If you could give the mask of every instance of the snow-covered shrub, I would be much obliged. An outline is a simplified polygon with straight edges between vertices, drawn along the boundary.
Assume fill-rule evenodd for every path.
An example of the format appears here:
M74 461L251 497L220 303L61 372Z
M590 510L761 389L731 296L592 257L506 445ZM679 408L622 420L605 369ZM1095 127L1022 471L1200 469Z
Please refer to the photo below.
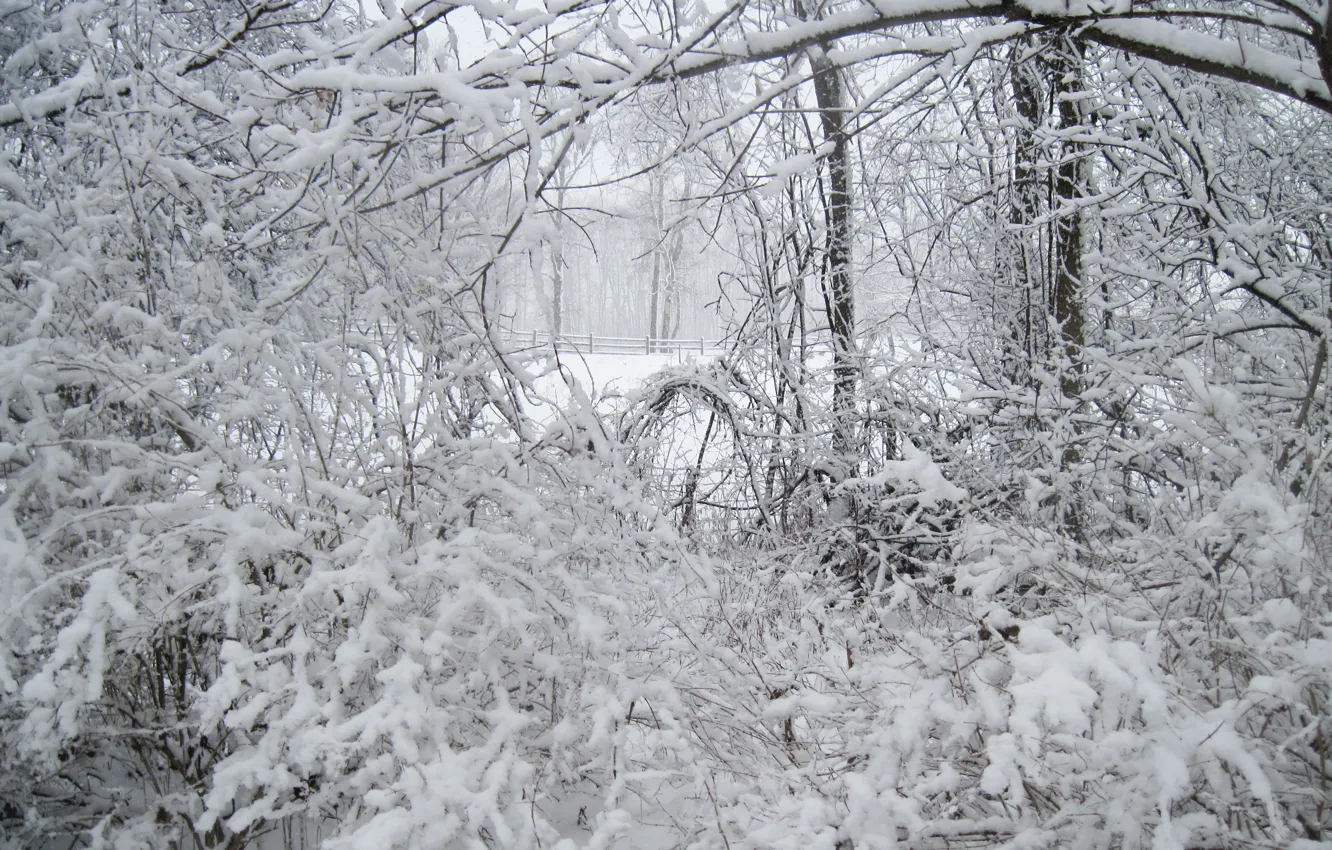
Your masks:
M618 667L637 633L629 591L679 556L604 444L579 453L544 444L523 409L528 364L494 346L486 327L485 277L501 247L513 208L488 202L485 161L413 201L397 195L437 163L439 139L413 135L431 122L447 123L451 141L486 150L508 106L483 97L464 109L451 101L424 115L371 85L409 67L401 30L347 57L348 45L379 36L357 13L299 2L226 7L71 3L57 16L44 4L5 12L7 110L39 88L5 129L0 175L0 347L0 593L0 846L244 847L279 841L361 842L369 834L403 845L443 839L536 846L571 828L555 804L572 784L614 777L618 716L610 698L643 671Z

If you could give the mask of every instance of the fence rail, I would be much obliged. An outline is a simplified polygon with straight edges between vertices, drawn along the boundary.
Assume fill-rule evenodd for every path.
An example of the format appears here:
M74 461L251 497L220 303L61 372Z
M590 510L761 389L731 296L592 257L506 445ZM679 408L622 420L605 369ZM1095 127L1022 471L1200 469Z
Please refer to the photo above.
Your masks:
M679 338L623 337L589 334L563 334L558 336L546 331L515 331L507 333L509 340L518 345L526 344L534 348L554 347L558 350L573 351L584 354L598 353L647 355L656 354L682 357L692 354L703 356L722 351L722 342L701 337L689 339Z

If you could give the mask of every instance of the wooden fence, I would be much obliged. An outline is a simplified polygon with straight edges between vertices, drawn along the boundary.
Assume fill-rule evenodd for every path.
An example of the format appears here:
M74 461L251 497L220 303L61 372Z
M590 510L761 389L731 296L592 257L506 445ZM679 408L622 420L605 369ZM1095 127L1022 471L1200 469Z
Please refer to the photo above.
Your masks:
M553 345L558 350L574 351L583 354L654 354L675 356L681 359L690 355L704 356L722 351L721 341L702 338L686 339L679 338L665 339L654 339L650 337L622 337L587 334L564 334L557 336L545 331L532 330L528 331L512 331L508 334L510 341L518 345L529 345L533 348L544 348Z

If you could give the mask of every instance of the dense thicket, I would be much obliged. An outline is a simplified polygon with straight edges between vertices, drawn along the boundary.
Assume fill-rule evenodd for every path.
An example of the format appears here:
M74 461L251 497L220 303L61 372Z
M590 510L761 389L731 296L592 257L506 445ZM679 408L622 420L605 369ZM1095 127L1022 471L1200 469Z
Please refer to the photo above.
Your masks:
M492 847L1285 847L1325 845L1332 672L1327 334L1332 331L1331 35L1326 4L869 4L460 6L429 1L377 9L286 0L256 4L0 3L0 345L0 847ZM653 333L667 334L683 290L671 276L685 253L730 251L734 270L721 283L733 328L724 355L667 371L614 405L591 396L556 352L520 351L506 335L514 264L541 259L615 192L584 186L587 160L647 171ZM466 15L481 17L489 39L479 60L459 65L456 42ZM635 156L610 157L597 139L644 138Z

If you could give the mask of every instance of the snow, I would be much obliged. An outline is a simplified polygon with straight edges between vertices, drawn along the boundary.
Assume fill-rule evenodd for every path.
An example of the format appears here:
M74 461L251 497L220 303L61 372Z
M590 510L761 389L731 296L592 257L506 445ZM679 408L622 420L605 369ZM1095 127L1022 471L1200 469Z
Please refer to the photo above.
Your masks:
M1261 47L1123 13L1125 2L850 2L805 21L762 4L607 6L573 0L413 4L303 23L277 3L231 12L198 4L143 19L129 0L66 4L56 19L20 2L4 7L5 103L0 104L0 592L0 850L53 846L117 850L223 843L241 850L747 848L1314 846L1293 838L1332 830L1321 768L1331 679L1326 380L1313 377L1317 334L1272 327L1273 317L1315 332L1325 326L1325 120L1217 83L1183 91L1146 56L1319 103L1330 100L1318 67L1273 34ZM519 285L507 265L551 235L554 152L589 143L610 116L655 131L696 194L680 214L734 251L752 345L637 355L638 339L546 349L500 333ZM826 348L797 361L766 346L792 319L797 294L816 323L826 234L818 200L819 126L808 113L808 50L824 51L862 91L858 181L865 215L862 298L911 320L893 354L865 345L853 428L834 405ZM1087 341L1073 354L1001 312L1043 289L1004 277L1013 249L1050 243L1077 200L1087 232ZM1075 93L1039 79L1047 121L1029 127L1010 105L1012 43L1067 25L1086 39L1135 48L1136 57L1097 56ZM1044 199L1038 222L1017 224L1008 190L1029 141L1043 181L1075 143L1094 165L1097 192ZM480 41L443 63L421 39L456 22ZM1061 96L1108 109L1074 133L1057 113ZM731 66L745 82L683 79ZM910 301L879 291L909 278Z
M1317 66L1312 61L1293 58L1241 40L1226 40L1197 31L1149 20L1101 20L1087 28L1092 38L1103 35L1108 43L1128 48L1135 47L1160 60L1187 66L1191 63L1235 76L1302 100L1306 99L1324 104L1332 103L1332 95Z
M553 409L561 408L569 403L571 396L567 381L573 381L590 398L601 399L614 397L633 392L642 386L655 374L680 362L692 362L700 357L696 353L664 355L560 352L558 356L544 359L533 370L549 372L535 383L539 393Z

